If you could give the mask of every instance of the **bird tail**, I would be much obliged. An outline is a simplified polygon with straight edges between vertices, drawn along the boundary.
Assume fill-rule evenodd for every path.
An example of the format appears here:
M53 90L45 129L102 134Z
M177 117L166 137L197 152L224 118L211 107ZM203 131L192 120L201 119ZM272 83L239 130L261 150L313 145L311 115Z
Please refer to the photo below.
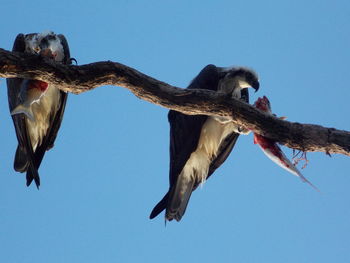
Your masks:
M38 189L39 189L40 183L40 178L36 167L35 164L30 161L27 157L27 155L20 146L18 146L16 151L14 163L14 167L15 171L23 173L24 172L26 172L26 185L29 186L32 182L34 180Z
M151 219L155 218L157 216L165 209L166 209L168 201L169 192L167 193L166 193L164 197L162 199L153 209L149 217Z
M15 156L14 165L14 167L15 171L23 173L23 172L27 171L27 169L29 164L28 159L26 154L19 145L18 145Z
M36 168L30 165L30 170L29 168L26 174L26 178L27 182L26 181L26 186L28 186L32 183L33 179L36 185L37 189L39 189L40 183L40 178L38 172Z
M22 104L19 104L16 108L11 111L11 115L21 114L22 113L26 115L30 120L34 121L35 119L33 112L31 108L31 106L26 106Z
M194 179L190 178L187 178L181 173L174 188L169 190L159 203L154 207L150 215L150 219L152 219L159 215L162 211L166 209L166 220L170 221L174 219L177 221L180 221L185 212L191 195L194 187Z
M39 175L38 170L33 162L32 162L28 159L27 155L23 149L18 145L16 152L14 166L15 171L22 173L27 172L26 177L27 181L26 185L29 186L33 181L33 179L35 183L37 188L39 189L40 183L40 179Z
M166 219L170 221L174 219L177 221L180 221L185 212L191 195L194 187L195 180L191 177L186 177L183 172L182 174L181 172L178 179L174 189L170 192L169 197L168 203L166 211Z

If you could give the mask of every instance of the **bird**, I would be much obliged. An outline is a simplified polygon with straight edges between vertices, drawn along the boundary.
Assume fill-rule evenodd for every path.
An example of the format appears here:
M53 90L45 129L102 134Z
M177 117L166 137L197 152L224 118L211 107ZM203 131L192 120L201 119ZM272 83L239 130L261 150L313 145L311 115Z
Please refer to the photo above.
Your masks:
M7 78L8 103L15 129L18 144L14 160L14 170L21 173L26 172L26 185L29 186L34 181L39 190L40 180L38 170L46 151L53 147L63 118L68 94L58 89L58 87L52 84L37 80L31 80L20 78ZM12 51L32 54L36 54L56 62L68 65L75 59L71 58L68 43L64 35L55 33L51 31L46 31L42 33L18 34L14 42Z
M175 220L180 221L185 213L191 194L198 186L206 181L225 161L231 152L237 140L239 134L249 134L249 130L239 126L234 123L228 118L216 116L196 115L187 115L170 109L168 115L168 119L170 126L170 158L169 181L169 189L161 201L155 206L150 215L151 220L165 210L165 220L170 221ZM253 70L243 67L220 67L210 64L203 68L200 72L191 82L187 89L205 89L223 93L249 103L249 94L247 88L252 87L257 91L260 85L257 74Z

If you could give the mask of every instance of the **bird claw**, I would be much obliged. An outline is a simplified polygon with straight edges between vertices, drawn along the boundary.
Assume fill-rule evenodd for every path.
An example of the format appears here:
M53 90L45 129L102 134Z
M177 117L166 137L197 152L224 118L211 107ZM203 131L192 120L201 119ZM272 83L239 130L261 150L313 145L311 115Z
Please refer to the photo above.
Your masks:
M306 168L307 164L308 166L309 160L307 159L306 152L300 151L299 151L295 154L294 155L295 150L293 148L293 163L296 167L300 161L305 161L304 165L300 168L302 169ZM297 156L300 155L300 157Z
M71 58L69 59L71 64L73 63L71 62L75 62L75 66L76 65L78 64L76 59L75 58Z

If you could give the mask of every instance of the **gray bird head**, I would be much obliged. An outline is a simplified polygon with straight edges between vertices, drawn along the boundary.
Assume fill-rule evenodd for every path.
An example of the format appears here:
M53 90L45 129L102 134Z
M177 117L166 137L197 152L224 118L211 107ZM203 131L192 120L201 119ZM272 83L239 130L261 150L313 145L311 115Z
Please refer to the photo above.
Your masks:
M64 49L60 39L56 34L51 31L47 31L49 32L45 32L38 34L32 34L28 35L25 41L26 43L26 52L30 53L39 54L46 57L50 58L58 62L62 62L64 58Z
M257 92L259 88L259 83L257 74L253 70L243 67L232 67L228 68L220 68L220 76L221 80L219 86L219 90L226 93L231 91L236 98L241 90L247 88L254 88Z

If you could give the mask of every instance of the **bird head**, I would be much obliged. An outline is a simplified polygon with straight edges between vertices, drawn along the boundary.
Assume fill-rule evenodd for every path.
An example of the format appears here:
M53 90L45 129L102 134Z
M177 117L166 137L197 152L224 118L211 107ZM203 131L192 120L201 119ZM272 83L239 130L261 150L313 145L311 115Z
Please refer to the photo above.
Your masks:
M234 97L241 97L241 90L248 88L254 88L256 92L259 88L259 83L257 75L253 70L247 68L241 67L232 67L228 68L221 68L220 76L221 79L219 85L219 91L226 93L232 93Z
M241 89L248 88L253 88L256 92L258 91L260 86L257 74L252 70L244 67L239 67L237 68L233 68L230 73L229 72L231 78L234 78Z
M30 35L26 41L27 51L28 52L36 54L40 54L40 55L54 60L57 62L62 62L64 58L64 51L63 46L59 37L54 33L50 31L46 32L42 32L44 33Z

